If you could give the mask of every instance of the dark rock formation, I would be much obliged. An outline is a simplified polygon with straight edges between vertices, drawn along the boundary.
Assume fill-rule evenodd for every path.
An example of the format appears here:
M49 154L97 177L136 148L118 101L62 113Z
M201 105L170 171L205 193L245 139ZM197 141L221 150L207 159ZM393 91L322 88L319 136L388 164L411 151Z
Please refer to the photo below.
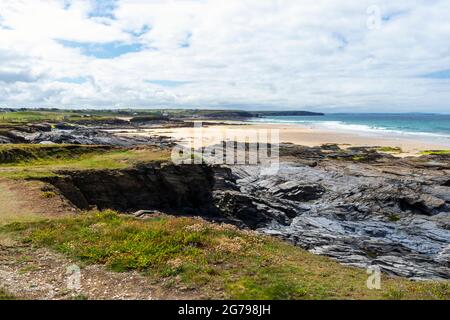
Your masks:
M33 144L44 143L83 144L81 145L102 145L127 147L146 144L147 145L168 146L172 145L170 139L158 136L154 137L144 136L122 136L111 133L104 130L89 128L84 128L71 126L69 131L66 126L64 130L56 129L49 132L38 132L22 134L16 134L16 141L19 137L23 143L29 143Z
M300 147L288 145L280 148L283 161L277 174L261 176L259 168L254 166L231 166L235 185L242 195L238 199L246 199L234 205L239 213L247 211L242 207L253 208L247 215L239 215L248 226L265 233L275 235L288 240L314 253L327 255L345 264L361 267L366 267L373 264L379 265L385 272L413 278L439 278L450 279L450 189L447 184L450 171L450 157L432 156L398 159L376 153L366 149L343 150ZM346 157L334 158L335 153L344 154L355 152L362 155L371 154L362 161ZM246 222L251 213L256 217L250 224ZM312 167L304 162L315 160L317 165ZM428 167L430 162L438 162L438 166Z
M155 163L124 170L101 170L69 171L59 172L63 177L53 177L43 179L59 189L62 194L77 207L81 209L87 209L94 207L101 209L112 209L124 212L131 212L139 210L161 210L178 214L211 215L216 212L213 206L212 194L214 183L214 172L209 166L195 165L183 165L177 166L168 164L164 165Z
M178 126L187 126L193 124L175 120L165 121L156 120L149 124L132 123L128 121L119 119L106 119L102 120L90 119L83 119L72 122L62 122L54 124L41 123L37 124L33 124L15 125L7 127L3 127L0 131L0 144L8 144L21 143L25 144L54 143L116 146L127 147L145 144L164 147L174 145L170 138L161 136L125 135L118 135L116 131L132 130L144 128L148 128Z
M281 198L300 202L305 201L316 200L320 198L325 191L325 190L321 185L307 184L300 184L295 181L289 181L278 185L270 189L269 192L272 192L274 196Z

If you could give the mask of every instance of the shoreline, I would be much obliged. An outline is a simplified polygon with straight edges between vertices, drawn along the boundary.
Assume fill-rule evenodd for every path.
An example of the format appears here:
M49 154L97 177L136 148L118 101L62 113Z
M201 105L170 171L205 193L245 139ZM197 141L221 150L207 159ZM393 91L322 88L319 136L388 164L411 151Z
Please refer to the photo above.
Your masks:
M448 143L444 141L433 142L428 139L417 139L407 135L384 133L370 133L358 131L351 131L316 128L312 126L299 124L259 123L244 121L221 121L216 125L210 125L204 126L200 129L195 129L192 127L168 128L147 129L122 131L119 135L124 135L163 136L172 138L181 144L186 144L190 143L195 135L200 135L203 137L202 142L202 146L207 146L221 142L226 133L230 134L234 137L236 141L245 142L245 138L248 134L260 130L278 130L280 143L289 143L311 147L326 144L336 144L343 148L356 146L377 147L394 147L401 148L402 153L394 153L399 156L404 156L419 155L422 151L429 150L446 150L450 149L450 140ZM215 121L207 121L211 124Z

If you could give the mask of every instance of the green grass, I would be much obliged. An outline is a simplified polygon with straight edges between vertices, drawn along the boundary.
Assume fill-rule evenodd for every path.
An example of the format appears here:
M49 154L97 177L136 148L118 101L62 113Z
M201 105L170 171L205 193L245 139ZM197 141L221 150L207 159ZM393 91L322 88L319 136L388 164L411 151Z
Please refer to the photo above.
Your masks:
M450 150L426 150L421 152L422 155L445 155L450 154Z
M114 150L114 148L106 146L96 146L78 145L58 144L40 145L32 144L4 144L0 146L0 164L13 163L15 164L20 163L27 163L41 161L52 161L72 159L84 155L95 153L99 154L107 151Z
M367 159L366 156L362 155L355 155L357 156L354 156L350 159L353 161L357 161L355 162L361 161L365 161Z
M24 243L40 247L48 247L77 260L81 265L92 264L104 264L113 271L122 272L130 270L137 270L149 277L152 283L175 287L182 286L193 290L201 296L211 298L244 299L444 299L450 299L449 282L414 282L403 279L382 276L382 290L369 290L366 286L367 275L365 270L343 266L325 257L314 255L275 238L259 235L253 232L241 231L232 226L212 224L199 219L159 216L145 221L119 215L113 211L95 212L72 217L55 218L36 222L21 222L9 224L0 228L0 233L11 235Z
M57 145L0 145L0 177L4 177L16 179L40 178L58 175L55 172L59 170L76 170L99 169L122 169L136 164L140 162L163 161L167 161L170 156L169 151L162 150L148 147L146 148L124 149L99 146Z
M76 122L80 120L110 120L116 117L118 115L113 113L105 112L92 112L87 110L83 112L84 111L64 110L42 111L36 110L25 110L27 111L7 112L0 112L0 124L19 124L39 122L61 122L63 121ZM89 117L84 117L83 114L89 114Z
M20 111L16 112L0 112L0 123L24 123L28 122L49 121L62 121L66 114L62 112L38 111Z

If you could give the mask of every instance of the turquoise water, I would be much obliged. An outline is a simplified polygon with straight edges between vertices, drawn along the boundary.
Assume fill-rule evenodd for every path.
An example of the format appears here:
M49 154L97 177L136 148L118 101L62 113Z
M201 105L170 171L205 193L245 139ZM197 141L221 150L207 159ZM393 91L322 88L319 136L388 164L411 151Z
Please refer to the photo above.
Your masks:
M327 114L323 116L275 116L259 118L252 120L257 122L302 124L325 129L349 131L358 131L362 133L379 134L396 134L403 135L422 136L431 138L442 138L445 140L450 139L450 114L352 114L347 114L341 113L339 114Z

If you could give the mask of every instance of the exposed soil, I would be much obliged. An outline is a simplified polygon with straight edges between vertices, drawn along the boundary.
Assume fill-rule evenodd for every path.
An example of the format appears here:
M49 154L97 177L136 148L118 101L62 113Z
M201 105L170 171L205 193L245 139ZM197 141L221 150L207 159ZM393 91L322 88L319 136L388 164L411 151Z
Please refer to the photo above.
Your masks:
M35 249L28 245L23 245L11 240L2 239L0 243L0 287L8 292L21 299L87 299L91 300L116 299L139 300L162 299L196 299L201 298L198 293L183 287L174 287L164 283L151 283L150 278L135 272L128 272L120 273L109 271L103 266L97 265L81 266L79 288L76 283L72 270L79 265L59 254L43 248Z
M39 181L30 181L6 179L0 179L0 223L30 218L37 216L58 216L58 215L74 213L76 210L64 197L54 193L45 193L49 187L46 183Z

